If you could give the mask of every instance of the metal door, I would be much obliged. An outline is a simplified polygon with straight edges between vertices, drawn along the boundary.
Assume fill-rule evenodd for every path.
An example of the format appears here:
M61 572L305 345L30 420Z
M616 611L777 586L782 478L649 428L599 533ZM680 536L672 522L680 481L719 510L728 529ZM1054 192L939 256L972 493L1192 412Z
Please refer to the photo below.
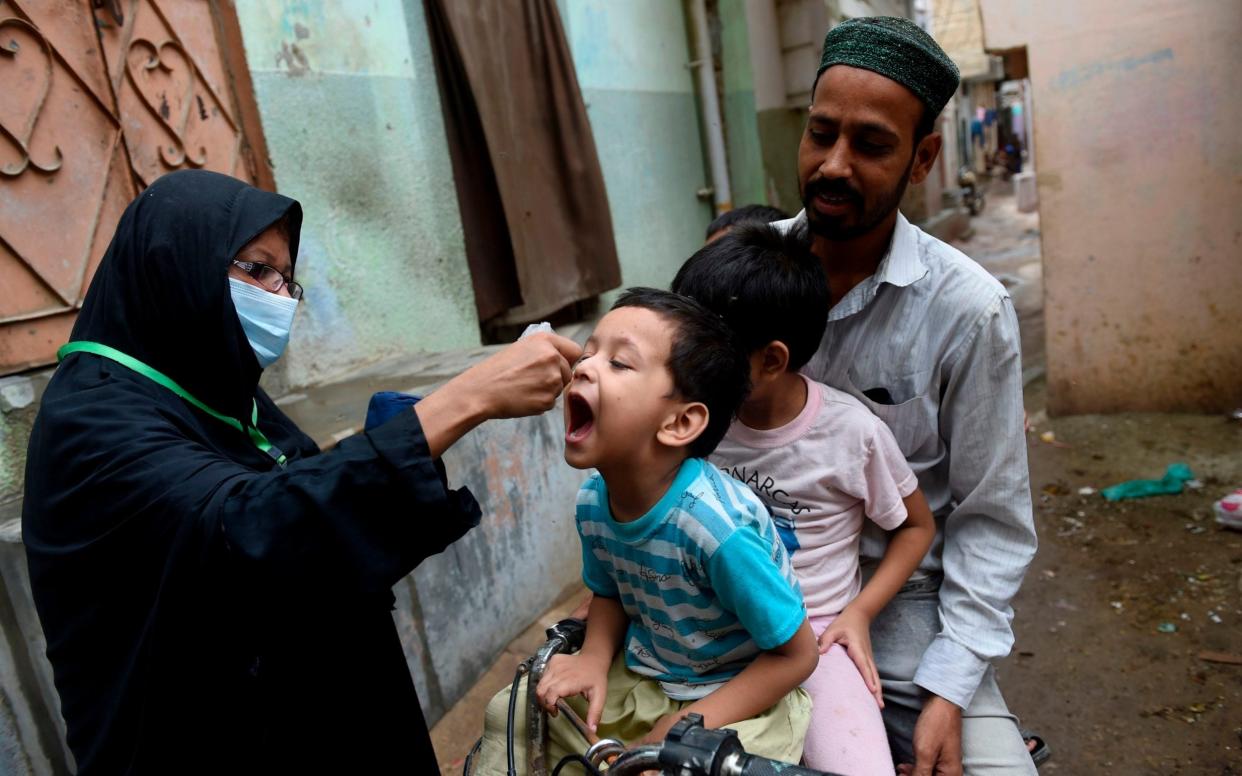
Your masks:
M230 174L269 189L273 187L234 10L229 0L0 0L0 375L53 362L56 348L66 340L87 287L127 202L159 176L175 169L202 168Z

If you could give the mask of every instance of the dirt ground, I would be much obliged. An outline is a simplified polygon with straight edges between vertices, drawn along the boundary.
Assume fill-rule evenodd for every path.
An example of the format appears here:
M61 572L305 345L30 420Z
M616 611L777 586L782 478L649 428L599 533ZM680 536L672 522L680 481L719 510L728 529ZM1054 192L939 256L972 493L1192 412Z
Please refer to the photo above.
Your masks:
M1040 549L1014 604L1016 641L1012 655L998 667L1001 684L1012 711L1047 740L1055 753L1042 772L1066 774L1242 774L1242 666L1219 660L1242 660L1242 533L1218 528L1212 516L1211 502L1242 484L1242 423L1222 416L1135 414L1048 419L1044 410L1042 289L1038 215L1017 213L1007 187L996 185L989 191L987 210L973 221L973 234L955 244L995 274L1010 289L1022 329L1027 410L1034 428L1027 438ZM460 774L462 758L480 732L485 701L509 681L517 664L540 644L542 630L571 609L578 593L572 592L513 643L475 687L432 731L444 774ZM1099 496L1099 489L1128 479L1159 478L1173 461L1190 465L1200 485L1179 495L1111 503ZM1051 430L1051 444L1040 437Z
M1016 642L1012 655L997 669L1011 710L1046 738L1055 754L1042 771L1067 774L1242 774L1242 666L1200 659L1201 652L1222 652L1242 660L1242 534L1217 527L1212 516L1212 501L1242 485L1242 424L1217 415L1135 414L1048 419L1044 408L1042 279L1038 213L1018 213L1008 186L992 185L984 213L973 220L974 234L954 244L991 271L1010 290L1021 325L1027 412L1035 429L1027 436L1039 550L1014 605ZM1179 495L1110 503L1097 490L1128 479L1159 478L1173 461L1187 463L1203 486ZM1040 439L1051 430L1055 445Z
M1204 660L1203 652L1225 653L1242 662L1242 533L1219 528L1212 515L1212 501L1242 484L1242 423L1215 416L1135 414L1042 419L1042 381L1028 387L1027 404L1039 431L1030 435L1030 467L1040 548L1015 604L1016 646L998 672L1011 709L1046 737L1055 752L1044 771L1071 774L1242 774L1242 666ZM1097 494L1080 495L1080 488L1099 488L1133 478L1159 478L1170 462L1186 462L1203 485L1180 495L1110 503ZM1060 447L1040 441L1039 432L1052 430Z

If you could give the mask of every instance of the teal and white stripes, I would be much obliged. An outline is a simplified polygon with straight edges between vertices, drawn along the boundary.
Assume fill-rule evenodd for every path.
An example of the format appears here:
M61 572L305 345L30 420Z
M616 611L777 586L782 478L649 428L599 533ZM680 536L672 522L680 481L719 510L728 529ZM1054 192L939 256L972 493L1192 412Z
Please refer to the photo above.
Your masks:
M687 459L665 496L645 515L631 522L616 522L608 509L607 487L598 472L587 481L578 496L577 523L583 546L583 581L597 594L618 599L632 620L625 641L627 665L634 672L659 679L669 696L681 700L702 697L742 670L760 651L778 646L792 637L805 615L789 559L766 508L747 488L700 459Z

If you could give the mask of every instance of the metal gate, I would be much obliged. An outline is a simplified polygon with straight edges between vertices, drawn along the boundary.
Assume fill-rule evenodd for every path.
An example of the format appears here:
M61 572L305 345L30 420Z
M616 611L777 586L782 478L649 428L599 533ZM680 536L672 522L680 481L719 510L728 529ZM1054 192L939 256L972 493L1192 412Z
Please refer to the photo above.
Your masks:
M0 375L53 362L56 348L66 340L90 280L127 202L159 176L175 169L202 168L225 173L274 189L235 13L230 0L0 0Z

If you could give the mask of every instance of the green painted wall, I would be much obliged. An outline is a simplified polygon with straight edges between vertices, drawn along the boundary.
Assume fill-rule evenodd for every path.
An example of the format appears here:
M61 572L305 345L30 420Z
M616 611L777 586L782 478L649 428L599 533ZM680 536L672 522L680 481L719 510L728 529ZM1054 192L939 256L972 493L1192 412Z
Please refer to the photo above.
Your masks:
M756 115L758 132L761 140L762 160L774 194L772 203L790 213L796 213L802 209L801 201L798 191L797 168L797 151L806 123L807 110L780 107L761 111Z
M691 73L687 68L687 36L681 3L668 0L558 0L603 171L625 286L644 285L667 287L682 262L702 244L704 231L711 218L711 206L697 199L696 191L707 183Z
M723 86L722 104L723 120L725 125L729 171L733 203L738 206L755 203L765 204L769 202L768 190L763 161L763 151L757 122L748 33L743 0L719 0L717 9L720 26L720 52Z
M278 190L301 201L305 214L297 276L307 288L307 301L298 312L289 351L265 379L276 390L295 389L385 357L418 351L478 346L480 337L428 36L418 0L238 0L237 6L248 61Z

